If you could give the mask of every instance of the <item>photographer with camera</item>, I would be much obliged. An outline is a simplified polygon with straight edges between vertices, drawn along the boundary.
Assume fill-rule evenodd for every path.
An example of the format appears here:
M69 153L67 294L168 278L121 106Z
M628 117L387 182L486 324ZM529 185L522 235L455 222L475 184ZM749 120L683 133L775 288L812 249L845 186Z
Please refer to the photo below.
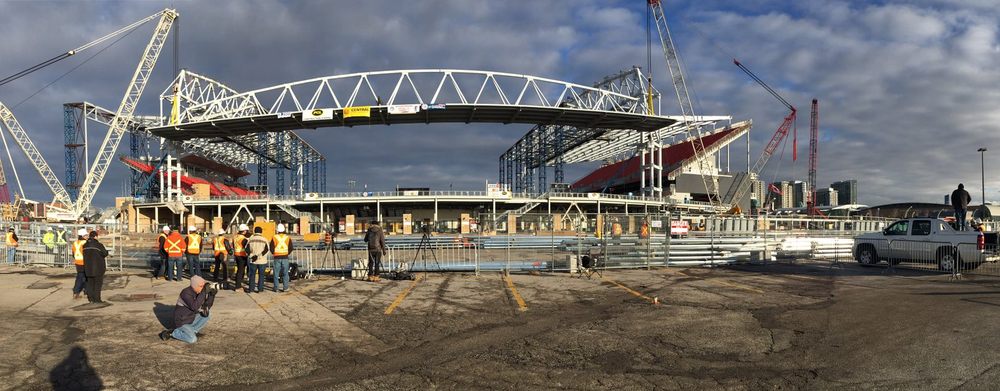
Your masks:
M214 303L214 299L218 291L218 284L209 284L200 276L194 275L191 279L191 284L181 292L174 309L174 323L175 329L162 330L159 335L162 340L167 340L172 337L190 344L197 342L197 333L206 326L209 319L209 312Z

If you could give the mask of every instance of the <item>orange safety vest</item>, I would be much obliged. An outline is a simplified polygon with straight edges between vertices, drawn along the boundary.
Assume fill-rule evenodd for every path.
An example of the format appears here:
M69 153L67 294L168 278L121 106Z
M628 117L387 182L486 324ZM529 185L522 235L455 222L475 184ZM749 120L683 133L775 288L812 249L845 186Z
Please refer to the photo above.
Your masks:
M275 234L272 240L274 243L274 247L273 256L287 256L289 253L289 247L291 239L288 235L284 234Z
M242 241L246 237L241 234L237 234L233 237L234 255L237 256L247 256L246 250L243 246Z
M229 256L225 245L226 237L220 235L215 238L214 245L214 255L216 256L220 255Z
M72 245L74 262L75 266L84 266L84 260L83 247L86 242L87 241L78 239L79 240L74 241Z
M179 234L175 234L167 237L164 244L164 247L169 257L181 257L184 252L184 243L182 239Z
M187 253L193 255L199 255L201 250L200 247L201 247L202 237L197 234L188 234L187 237L188 241L187 246Z
M18 242L14 238L14 233L9 231L6 235L6 245L12 247L16 247L18 246Z

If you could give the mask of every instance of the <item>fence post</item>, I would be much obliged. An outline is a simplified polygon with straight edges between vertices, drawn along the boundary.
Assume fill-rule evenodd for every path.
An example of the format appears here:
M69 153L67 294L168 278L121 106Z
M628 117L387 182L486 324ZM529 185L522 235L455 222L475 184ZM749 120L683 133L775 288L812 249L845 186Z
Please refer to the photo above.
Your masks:
M664 266L667 267L669 266L669 256L671 244L672 218L672 212L669 208L665 217L661 215L661 220L665 220L664 227L664 251L663 256L664 262Z

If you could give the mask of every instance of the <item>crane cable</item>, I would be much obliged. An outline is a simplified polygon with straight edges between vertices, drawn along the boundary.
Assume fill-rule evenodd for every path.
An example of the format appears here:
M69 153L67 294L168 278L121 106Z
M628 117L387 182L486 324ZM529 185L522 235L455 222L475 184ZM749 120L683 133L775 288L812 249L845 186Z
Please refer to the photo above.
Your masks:
M161 11L118 30L81 46L61 54L21 71L0 80L0 86L2 86L34 72L100 44L120 34L130 32L142 25L162 14Z

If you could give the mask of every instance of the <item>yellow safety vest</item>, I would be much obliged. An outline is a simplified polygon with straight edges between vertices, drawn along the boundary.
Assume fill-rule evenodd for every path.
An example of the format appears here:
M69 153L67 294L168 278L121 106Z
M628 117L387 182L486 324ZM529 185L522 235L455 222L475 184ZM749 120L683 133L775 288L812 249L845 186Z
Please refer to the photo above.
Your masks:
M215 238L214 245L214 255L218 256L219 255L228 255L227 250L225 244L226 238L221 235Z
M233 237L234 255L237 256L246 256L247 254L243 246L242 241L246 237L241 234L237 234Z
M284 256L288 255L289 251L290 237L285 234L275 234L273 238L274 245L274 249L273 256Z
M188 234L187 237L188 241L187 248L187 254L198 255L200 254L200 247L202 239L201 235L195 234Z
M56 240L56 244L61 246L67 244L65 236L66 232L65 230L61 230L57 232Z
M14 238L14 233L9 231L6 235L6 245L12 247L16 247L18 246L18 242Z
M72 245L73 252L74 264L78 266L84 266L84 260L83 247L86 242L87 241L78 239Z
M184 252L183 247L182 249L183 242L179 235L173 236L173 235L166 238L164 245L166 251L170 257L180 257Z

